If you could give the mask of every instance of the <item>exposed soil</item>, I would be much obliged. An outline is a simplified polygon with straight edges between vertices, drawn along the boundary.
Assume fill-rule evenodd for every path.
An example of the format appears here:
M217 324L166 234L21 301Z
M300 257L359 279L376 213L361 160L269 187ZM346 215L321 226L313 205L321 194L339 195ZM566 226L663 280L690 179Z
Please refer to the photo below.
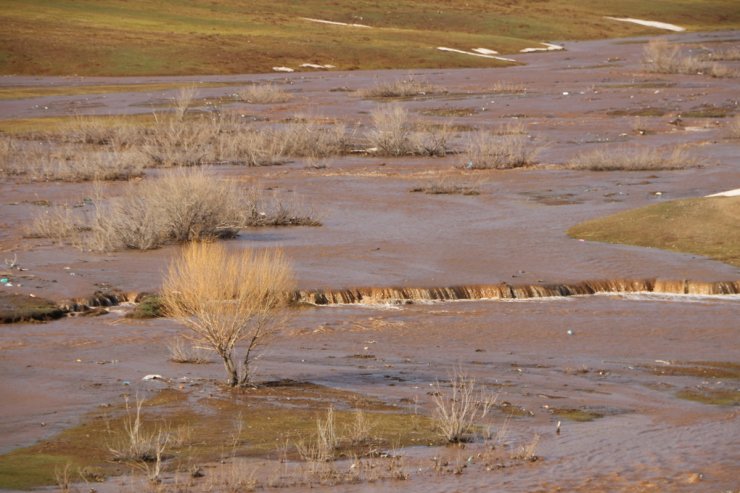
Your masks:
M446 93L402 101L418 120L484 128L521 121L542 149L538 166L510 171L465 170L453 155L442 158L337 157L314 167L300 160L273 168L218 167L215 172L293 195L320 213L321 227L262 228L245 231L225 244L234 249L282 247L292 260L301 290L365 287L575 283L597 279L688 279L707 282L740 280L739 268L693 254L572 239L565 231L582 221L667 200L700 197L740 186L739 141L725 138L725 123L737 112L737 79L643 73L639 63L644 38L629 40L564 43L566 51L521 55L527 65L502 69L414 70L412 75L446 89ZM337 491L722 491L738 489L738 381L740 300L735 296L628 294L512 301L464 301L385 306L297 307L258 364L262 381L290 379L363 395L384 405L431 415L433 386L457 367L500 396L493 426L508 429L501 446L507 455L539 433L538 460L500 469L488 467L476 448L413 447L395 452L404 456L409 479L335 486ZM103 404L121 405L121 394L154 396L164 388L178 388L181 377L200 385L182 388L191 398L221 395L219 364L185 365L169 362L167 346L182 329L169 319L125 319L130 305L111 307L100 317L70 317L46 323L0 325L0 453L26 447L75 426ZM18 261L3 292L61 301L116 287L124 293L156 292L176 246L145 252L94 254L24 236L24 227L45 200L52 204L77 203L92 194L92 184L19 182L5 178L0 184L0 251ZM49 86L209 82L226 84L260 80L282 81L295 98L276 105L227 105L275 122L300 114L333 118L365 129L372 109L385 103L362 99L353 91L408 75L405 70L266 76L170 77L120 79L4 77L0 86ZM0 100L2 119L56 117L74 113L95 115L147 113L151 102L175 97L175 89ZM650 146L686 146L706 163L704 167L656 172L590 172L560 167L580 151L626 143ZM409 193L416 185L441 180L474 185L478 195ZM672 35L668 38L710 46L740 44L740 32ZM201 87L198 97L227 100L233 87ZM486 92L499 80L527 87L517 95ZM98 491L135 488L138 480L125 476L102 485ZM267 454L246 464L264 472L280 465ZM110 197L120 193L121 183L108 183L102 191ZM280 388L263 391L283 407ZM141 380L147 374L160 374L169 382ZM450 467L435 467L432 458L446 457ZM456 474L456 460L467 465Z

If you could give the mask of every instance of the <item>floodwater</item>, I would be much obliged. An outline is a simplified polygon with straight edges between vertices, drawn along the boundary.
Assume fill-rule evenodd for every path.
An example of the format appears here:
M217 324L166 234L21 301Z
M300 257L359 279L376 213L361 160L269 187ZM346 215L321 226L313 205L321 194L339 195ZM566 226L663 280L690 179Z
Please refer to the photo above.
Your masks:
M457 167L456 155L443 158L336 157L319 170L299 161L272 168L215 167L212 172L254 182L300 200L319 214L324 226L248 230L227 244L233 249L282 247L293 261L300 289L323 289L567 283L604 279L740 280L739 268L697 256L646 248L585 242L567 237L565 230L583 220L666 200L701 196L740 186L738 142L723 138L726 118L686 118L684 128L668 123L683 111L711 104L737 112L737 79L645 74L638 65L644 39L565 43L566 51L520 56L525 66L492 70L413 70L410 74L446 88L448 94L402 102L415 118L442 123L446 118L423 116L424 109L474 109L472 116L453 118L453 123L484 127L515 121L524 123L541 150L539 167L524 170L467 172ZM410 479L334 486L336 491L738 491L740 421L737 405L715 405L681 398L687 390L707 394L738 391L738 380L660 372L664 369L707 367L740 361L740 302L736 296L665 296L629 293L519 301L459 301L403 305L306 307L296 310L259 363L263 379L288 378L366 393L391 403L415 401L423 412L432 412L429 388L458 368L527 413L508 421L503 412L493 417L494 428L509 427L501 446L505 449L540 434L536 462L487 472L469 447L403 450ZM120 317L127 307L116 307L111 314L92 318L74 317L43 324L19 324L0 327L0 452L36 442L78 422L84 414L134 388L145 394L161 385L140 381L145 374L161 374L168 378L214 379L220 377L218 364L186 366L169 363L166 345L181 330L170 320L133 322ZM23 228L35 210L31 200L77 201L91 192L88 184L28 184L7 180L0 183L0 244L6 257L16 254L24 272L17 291L58 299L90 295L101 282L131 292L156 291L175 246L149 252L92 254L23 237ZM280 81L297 96L287 104L239 107L250 113L278 120L298 113L330 117L365 129L372 109L381 104L335 88L357 89L408 75L409 70L197 78L214 82ZM590 173L557 167L579 151L627 143L650 146L684 145L707 161L707 166L678 171ZM173 97L174 91L0 101L1 118L18 118L63 114L73 107L84 114L118 114L149 111L147 103ZM478 196L410 194L411 187L442 178L472 184L481 191ZM668 36L698 46L740 44L739 32ZM5 78L0 85L65 85L113 83L110 79ZM636 110L648 106L665 108L665 116L640 118L654 131L644 137L634 133L635 116L607 115L615 110ZM430 458L441 454L470 464L460 475L433 472ZM589 422L573 422L552 413L553 408L595 410L604 416ZM493 94L488 90L499 80L526 86L524 94ZM131 478L118 478L103 487L137 490ZM233 87L201 89L203 97L224 97ZM158 78L123 82L191 82L194 78ZM117 194L121 184L106 184L105 194Z

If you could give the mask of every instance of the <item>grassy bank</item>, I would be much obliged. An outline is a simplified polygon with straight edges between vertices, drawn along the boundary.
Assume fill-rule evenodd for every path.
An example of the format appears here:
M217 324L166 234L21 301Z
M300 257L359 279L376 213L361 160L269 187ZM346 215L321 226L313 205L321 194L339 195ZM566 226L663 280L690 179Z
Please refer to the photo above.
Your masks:
M624 2L565 0L519 3L476 0L464 3L410 0L369 2L342 2L329 5L315 0L301 2L256 0L248 3L232 0L202 3L171 0L164 2L93 0L58 2L46 0L2 0L0 11L0 74L111 75L216 74L266 72L279 65L298 67L304 63L334 64L338 69L358 69L432 67L488 67L506 63L491 59L438 51L438 45L467 50L480 47L511 54L546 40L585 39L665 32L607 19L603 16L636 17L678 24L692 30L740 27L740 14L731 0ZM305 17L372 26L368 28L322 24L309 21Z
M740 230L736 227L740 219L740 197L717 197L680 200L661 203L584 222L571 228L568 233L571 237L595 241L659 248L702 255L740 267Z

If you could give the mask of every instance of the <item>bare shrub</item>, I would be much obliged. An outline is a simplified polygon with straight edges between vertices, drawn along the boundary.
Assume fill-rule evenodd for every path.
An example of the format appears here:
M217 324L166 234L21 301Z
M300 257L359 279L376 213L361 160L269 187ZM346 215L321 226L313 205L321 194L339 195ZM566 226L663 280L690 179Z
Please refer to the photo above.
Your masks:
M181 120L191 105L197 94L197 90L196 86L191 84L191 85L180 88L175 99L175 113L176 119Z
M102 149L95 147L91 148L77 145L33 141L20 143L12 142L5 144L8 150L3 160L3 173L25 178L32 181L64 181L75 182L97 180L124 180L144 174L141 156L133 151L123 151L108 144Z
M434 417L440 433L447 441L454 443L468 441L476 420L484 418L488 413L491 407L495 403L497 396L487 395L477 390L475 380L469 377L458 370L452 375L449 392L442 390L438 381L433 396L435 407Z
M227 385L243 387L252 384L252 364L256 353L274 331L278 312L288 301L288 295L293 287L292 269L281 251L255 253L250 251L228 252L222 245L214 243L193 243L184 248L180 256L171 263L163 283L162 298L168 314L190 329L192 338L196 343L214 350L223 361L228 378ZM237 356L237 348L240 344L244 346L241 356Z
M234 236L245 222L245 213L249 208L243 193L234 181L218 179L208 175L200 168L166 174L162 177L137 184L129 184L123 195L108 202L96 201L96 213L91 226L92 230L89 245L93 250L106 251L128 248L145 250L159 247L165 244L211 238Z
M150 462L161 461L161 456L168 442L168 434L160 428L148 432L144 427L141 412L144 400L138 398L133 409L127 397L125 398L126 414L123 420L123 429L120 438L108 447L115 461Z
M25 231L25 236L33 238L48 238L60 244L66 242L79 243L81 232L86 229L83 219L68 206L52 206L45 209L35 216Z
M732 47L722 48L711 52L705 57L709 60L732 61L736 61L740 60L740 47L736 46L730 46Z
M442 90L434 86L423 81L417 80L412 77L406 77L408 78L385 82L378 82L375 86L359 91L360 96L366 98L393 98L419 96L442 92Z
M318 159L338 155L346 151L350 144L350 137L344 125L336 124L328 126L318 124L311 121L295 122L286 125L277 133L276 138L286 143L286 153L291 156Z
M235 113L221 113L182 120L167 116L158 118L157 123L145 136L142 149L148 155L151 166L190 166L206 164L237 164L251 166L274 165L284 163L288 156L320 158L340 154L349 146L345 127L341 125L324 126L313 122L296 122L283 125L258 128Z
M708 75L714 77L731 77L735 75L733 70L728 67L715 62L708 62L703 58L699 56L695 56L685 55L681 53L681 49L679 45L672 45L663 39L656 39L649 42L646 46L643 53L643 65L646 70L650 72L670 74L689 74Z
M169 360L176 363L191 364L203 364L210 363L209 353L205 349L195 346L191 342L179 337L167 346L170 354Z
M273 84L267 83L269 84L251 85L246 87L238 91L237 94L241 101L254 104L262 104L281 103L286 102L292 99L292 95Z
M490 131L478 131L469 136L464 150L461 155L460 161L466 169L506 169L522 167L533 164L539 149L531 143L527 136L513 135L500 136Z
M191 166L203 164L208 161L210 146L219 130L217 117L201 117L190 120L185 120L181 117L165 115L157 116L155 125L143 133L141 150L149 159L151 166Z
M391 156L401 156L410 153L411 149L411 126L409 122L407 110L398 104L376 108L371 114L374 128L369 135L369 139L372 146L376 148L379 154Z
M448 151L448 142L452 133L449 124L442 124L444 125L428 126L423 132L413 132L410 137L410 149L412 153L427 156L435 156L444 157Z
M632 147L624 147L620 149L598 149L582 153L570 161L569 167L575 169L583 169L595 171L603 171L624 170L629 171L681 169L700 166L699 160L680 147L676 148L669 152L654 148Z

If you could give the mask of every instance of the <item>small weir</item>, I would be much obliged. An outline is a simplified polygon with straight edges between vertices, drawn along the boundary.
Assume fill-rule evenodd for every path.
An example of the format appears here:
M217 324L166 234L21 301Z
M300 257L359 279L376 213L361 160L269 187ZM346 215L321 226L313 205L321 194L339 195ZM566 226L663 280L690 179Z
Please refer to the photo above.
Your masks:
M465 285L445 287L375 287L332 290L302 290L294 292L293 301L318 305L354 304L376 304L466 300L503 300L577 296L601 294L650 293L703 296L740 294L740 281L700 282L702 281L649 279L637 280L621 279L617 280L596 280L573 283L514 285L506 283L486 285Z

